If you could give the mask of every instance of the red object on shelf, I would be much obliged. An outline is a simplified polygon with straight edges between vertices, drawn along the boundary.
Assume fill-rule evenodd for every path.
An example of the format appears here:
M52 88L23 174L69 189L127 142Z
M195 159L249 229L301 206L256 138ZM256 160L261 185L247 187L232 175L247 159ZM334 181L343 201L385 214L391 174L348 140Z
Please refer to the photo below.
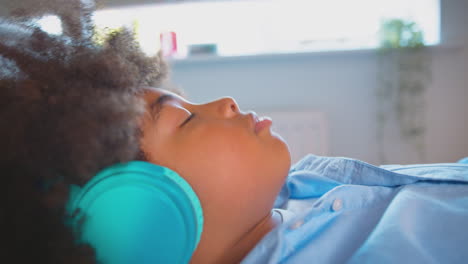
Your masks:
M177 53L177 42L176 33L174 32L164 32L160 34L161 49L163 56L171 56Z

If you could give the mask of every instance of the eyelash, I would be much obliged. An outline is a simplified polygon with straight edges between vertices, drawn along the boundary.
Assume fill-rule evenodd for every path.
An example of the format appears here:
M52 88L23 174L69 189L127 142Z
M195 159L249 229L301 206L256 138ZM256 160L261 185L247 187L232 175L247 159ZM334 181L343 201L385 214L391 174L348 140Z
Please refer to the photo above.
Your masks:
M185 120L184 121L180 126L182 127L183 126L191 120L195 115L193 112L189 117Z

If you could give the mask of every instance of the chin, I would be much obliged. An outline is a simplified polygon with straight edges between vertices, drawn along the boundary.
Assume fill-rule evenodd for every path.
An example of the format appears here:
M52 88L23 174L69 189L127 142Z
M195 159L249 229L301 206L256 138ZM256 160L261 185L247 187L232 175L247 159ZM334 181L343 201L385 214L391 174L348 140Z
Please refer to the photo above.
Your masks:
M277 149L275 152L278 153L278 160L284 161L285 165L284 165L287 169L288 172L291 166L291 156L288 144L287 143L278 133L274 132L272 132L272 135L276 140L278 144Z

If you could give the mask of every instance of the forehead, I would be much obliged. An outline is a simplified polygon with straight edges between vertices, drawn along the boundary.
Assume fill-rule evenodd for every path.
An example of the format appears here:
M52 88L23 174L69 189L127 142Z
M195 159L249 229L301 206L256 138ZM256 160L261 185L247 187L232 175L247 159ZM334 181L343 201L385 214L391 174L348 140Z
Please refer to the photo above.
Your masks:
M185 101L185 99L180 95L179 94L181 93L177 93L159 88L149 87L144 87L143 89L143 93L142 97L146 102L148 106L149 106L159 98L162 96L166 96L168 95L173 99L180 101Z
M143 97L147 103L151 102L151 101L155 100L161 96L170 92L168 92L162 89L158 88L149 87L145 87L143 90Z

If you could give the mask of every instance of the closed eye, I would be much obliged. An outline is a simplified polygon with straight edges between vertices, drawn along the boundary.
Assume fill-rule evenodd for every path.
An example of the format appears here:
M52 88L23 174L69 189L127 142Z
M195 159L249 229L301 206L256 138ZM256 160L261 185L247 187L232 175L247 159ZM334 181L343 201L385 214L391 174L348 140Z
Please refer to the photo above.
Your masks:
M184 122L179 126L182 127L190 121L190 120L196 115L192 113L185 121L184 119Z

